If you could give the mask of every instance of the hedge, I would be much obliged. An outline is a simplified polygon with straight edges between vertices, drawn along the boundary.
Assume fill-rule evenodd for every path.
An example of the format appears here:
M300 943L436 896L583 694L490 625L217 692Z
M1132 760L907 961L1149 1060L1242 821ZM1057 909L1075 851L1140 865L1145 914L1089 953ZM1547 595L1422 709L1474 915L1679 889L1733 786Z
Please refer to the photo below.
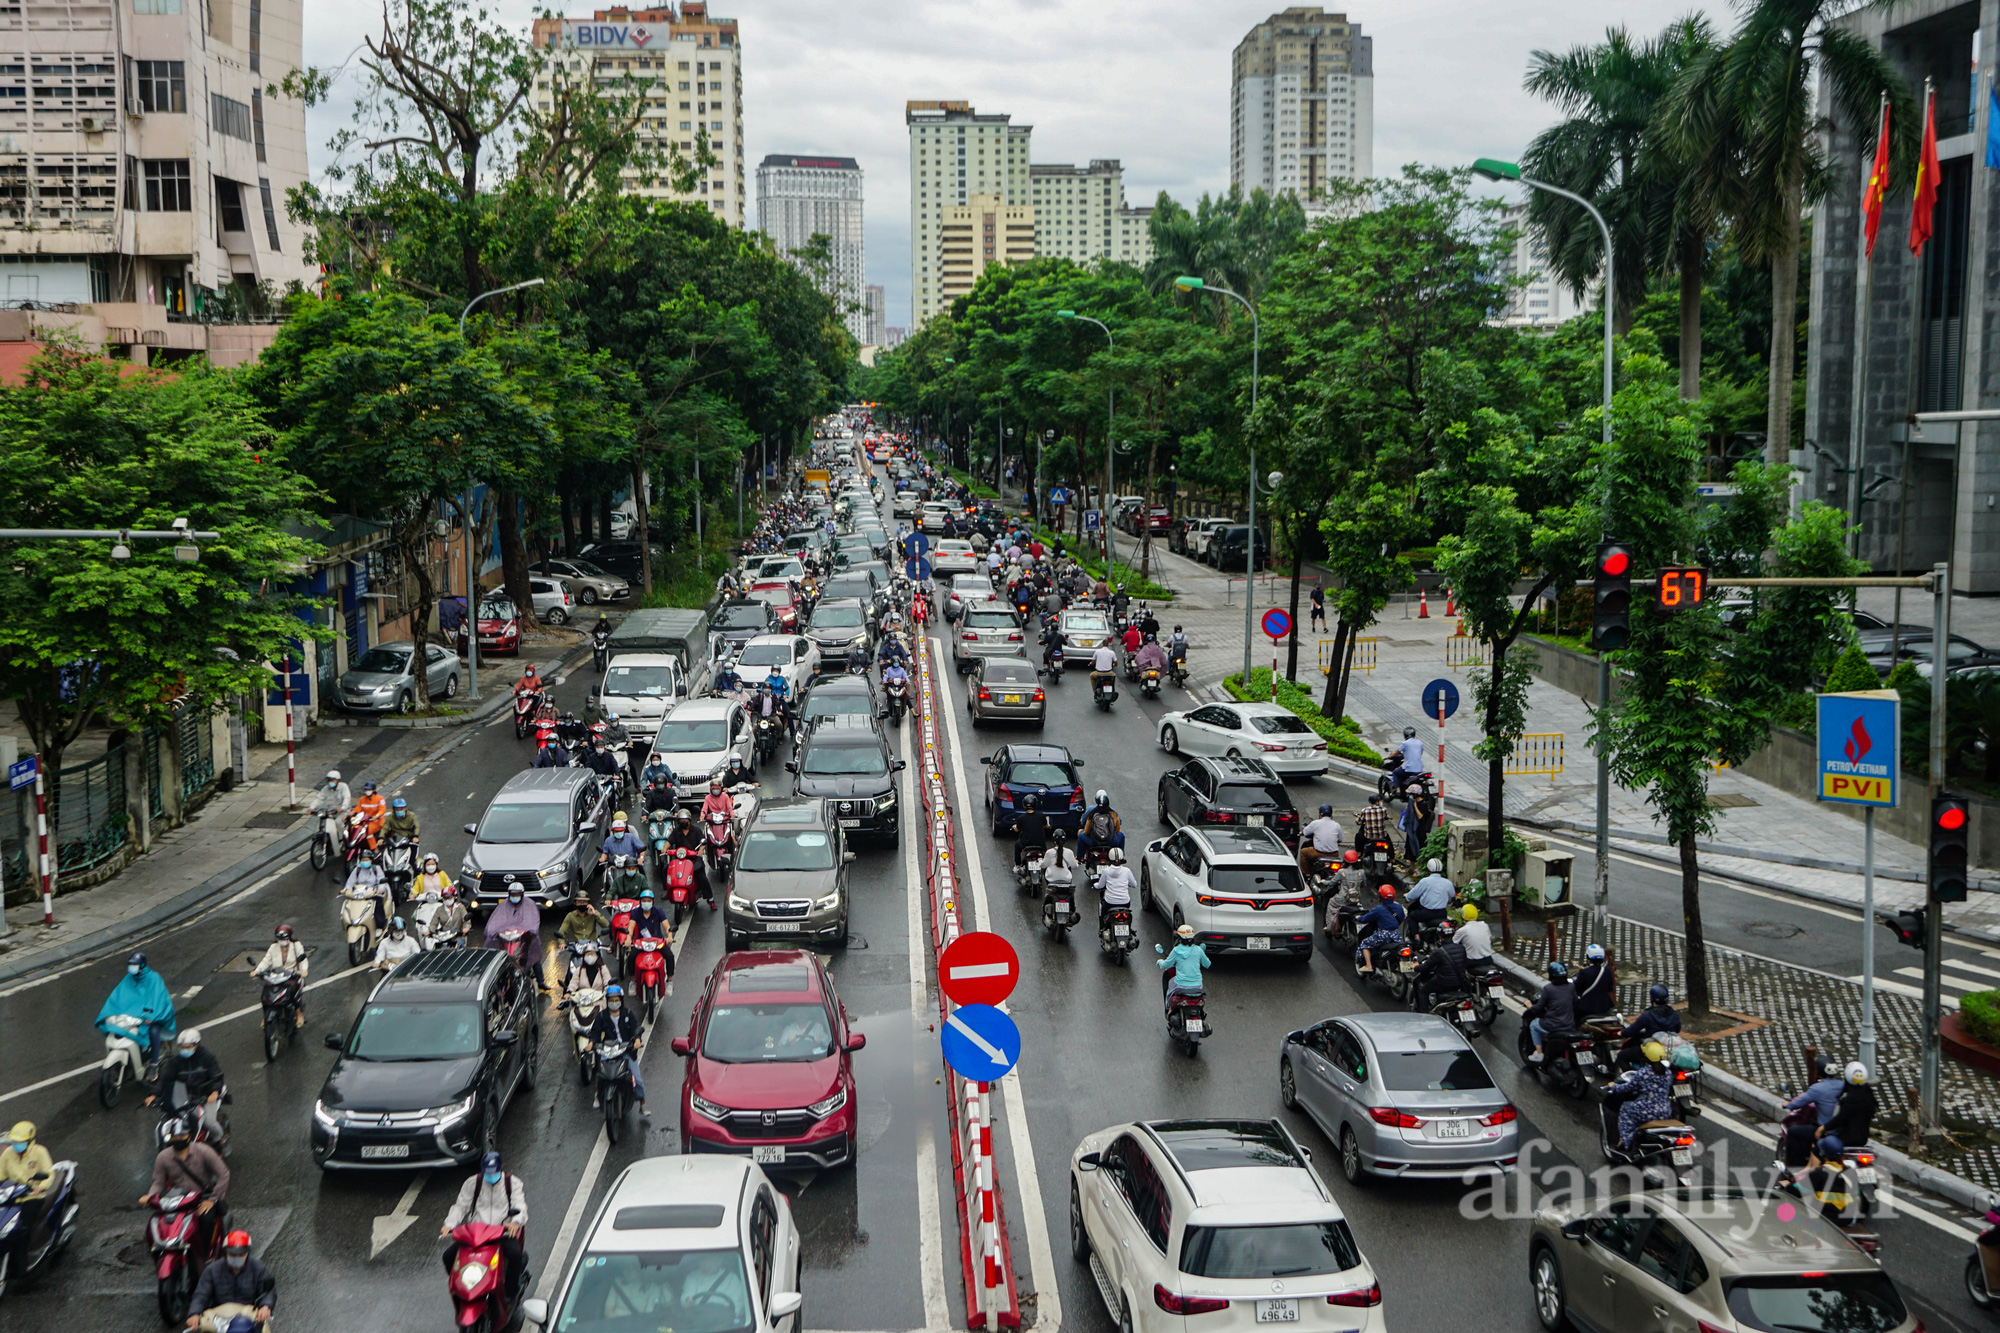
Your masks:
M1350 718L1335 722L1324 715L1307 690L1280 677L1275 702L1300 716L1314 732L1326 740L1330 754L1370 765L1379 764L1381 756L1360 738L1358 725ZM1224 686L1239 700L1265 702L1272 701L1270 668L1261 667L1252 669L1250 689L1243 689L1241 674L1226 677Z
M1959 1000L1959 1016L1962 1024L1971 1036L1991 1046L2000 1047L2000 988L1965 994Z

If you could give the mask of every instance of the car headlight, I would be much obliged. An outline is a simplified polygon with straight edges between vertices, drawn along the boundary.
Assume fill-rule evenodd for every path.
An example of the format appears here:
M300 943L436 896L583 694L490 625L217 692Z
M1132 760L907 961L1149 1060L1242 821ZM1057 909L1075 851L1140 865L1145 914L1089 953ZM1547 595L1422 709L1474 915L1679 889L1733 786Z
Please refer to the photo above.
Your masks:
M477 1095L473 1094L456 1103L431 1109L426 1113L427 1117L435 1121L441 1126L463 1119L471 1114L477 1100Z
M896 793L892 790L875 799L878 812L884 811L893 808L897 802Z
M316 1123L326 1130L335 1130L340 1124L339 1117L325 1108L323 1102L316 1100L313 1109L313 1117Z
M548 879L565 874L568 868L567 863L560 862L541 868L537 873L539 879Z
M392 693L397 688L396 684L392 683L372 687L372 693L379 695Z
M462 862L459 873L462 878L477 879L480 875L479 867L468 858Z
M840 896L837 892L815 900L812 907L816 911L825 911L835 909L839 904Z
M731 911L748 913L754 911L754 903L732 893L727 896L727 905Z
M816 1120L831 1114L846 1105L848 1098L847 1089L841 1088L828 1097L809 1105L806 1109Z
M730 1113L728 1109L695 1094L690 1094L690 1106L699 1114L709 1119L720 1122L726 1119Z
M847 641L849 646L861 646L865 645L866 639L866 635L864 631L855 635Z

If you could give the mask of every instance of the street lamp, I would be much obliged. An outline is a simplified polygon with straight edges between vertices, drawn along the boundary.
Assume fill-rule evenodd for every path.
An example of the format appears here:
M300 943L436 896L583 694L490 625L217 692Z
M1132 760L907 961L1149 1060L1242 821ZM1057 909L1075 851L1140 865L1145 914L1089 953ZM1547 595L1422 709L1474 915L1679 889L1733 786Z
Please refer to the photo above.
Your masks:
M1599 228L1604 246L1604 292L1601 310L1603 326L1602 392L1603 396L1602 443L1611 444L1614 355L1613 315L1615 266L1612 234L1603 216L1587 199L1568 190L1524 176L1518 164L1483 158L1474 162L1473 173L1491 181L1510 180L1572 201L1586 210ZM1608 921L1608 878L1609 848L1608 815L1610 774L1607 732L1600 729L1597 739L1597 769L1594 903L1592 909L1592 938L1602 940L1606 937ZM1597 709L1601 715L1609 705L1610 669L1607 655L1599 653ZM1601 511L1608 525L1608 457L1604 468L1607 489L1601 501Z
M1256 451L1253 435L1246 429L1246 442L1249 448L1249 479L1248 536L1246 547L1245 633L1241 679L1246 690L1250 681L1252 644L1254 633L1254 574L1256 529ZM1251 416L1253 420L1257 408L1260 343L1260 327L1256 309L1245 297L1228 289L1207 284L1201 277L1183 276L1175 279L1175 286L1186 291L1206 291L1235 300L1248 311L1253 322L1253 360Z
M1101 515L1105 540L1107 582L1112 580L1115 549L1115 541L1111 519L1112 493L1114 488L1113 434L1115 418L1115 389L1107 387L1107 456L1106 486ZM1105 333L1109 349L1115 356L1115 340L1109 327L1100 320L1079 314L1073 310L1058 310L1058 317L1093 324Z

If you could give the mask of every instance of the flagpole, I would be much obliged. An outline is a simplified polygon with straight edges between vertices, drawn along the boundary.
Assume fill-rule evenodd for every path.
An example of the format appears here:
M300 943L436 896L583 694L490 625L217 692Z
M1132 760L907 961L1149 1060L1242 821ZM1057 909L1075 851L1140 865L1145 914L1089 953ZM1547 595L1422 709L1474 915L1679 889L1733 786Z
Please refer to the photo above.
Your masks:
M1869 307L1872 279L1872 237L1867 226L1867 215L1874 187L1877 151L1871 153L1862 202L1861 252L1857 267L1853 348L1854 360L1850 409L1850 445L1848 459L1847 507L1849 524L1848 555L1857 557L1860 540L1860 482L1865 444L1866 396L1866 366L1869 342ZM1885 89L1881 95L1878 117L1877 149L1887 136L1889 107Z
M1909 371L1909 415L1921 410L1921 355L1924 311L1923 246L1929 238L1932 220L1924 198L1925 188L1931 188L1934 207L1935 181L1926 179L1935 154L1933 88L1931 78L1925 79L1917 179L1912 201L1910 248L1913 258ZM1909 428L1905 427L1902 467L1898 479L1898 535L1895 573L1901 574L1906 555L1906 539L1912 451ZM1900 660L1902 588L1895 589L1890 661ZM1923 212L1922 236L1918 235L1918 212Z

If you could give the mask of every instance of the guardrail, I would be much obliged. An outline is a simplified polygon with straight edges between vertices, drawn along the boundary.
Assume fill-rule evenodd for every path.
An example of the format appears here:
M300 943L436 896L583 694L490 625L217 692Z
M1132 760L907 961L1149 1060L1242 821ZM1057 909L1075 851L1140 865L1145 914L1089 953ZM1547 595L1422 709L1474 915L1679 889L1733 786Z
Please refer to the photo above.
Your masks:
M1490 660L1490 645L1483 639L1469 637L1451 636L1444 640L1445 650L1444 659L1447 666L1455 670L1464 666L1486 665Z
M1354 670L1372 672L1377 667L1377 650L1380 640L1376 638L1360 638L1353 641L1355 648L1352 665ZM1318 641L1318 665L1322 675L1329 675L1331 668L1332 645L1337 641L1331 637L1321 637Z
M995 1170L991 1132L991 1084L962 1079L948 1064L943 1065L952 1127L952 1156L968 1329L1019 1328L1021 1321L1008 1240L1004 1202ZM954 819L944 775L938 709L951 706L947 687L935 682L930 653L916 652L916 708L912 714L916 781L924 814L927 863L925 877L931 908L931 932L934 955L939 956L962 933L958 905L959 878ZM941 1033L953 1007L940 986L938 999Z
M1514 751L1504 762L1503 772L1509 775L1550 775L1552 786L1556 776L1563 772L1565 760L1565 735L1561 733L1525 734L1514 738Z

